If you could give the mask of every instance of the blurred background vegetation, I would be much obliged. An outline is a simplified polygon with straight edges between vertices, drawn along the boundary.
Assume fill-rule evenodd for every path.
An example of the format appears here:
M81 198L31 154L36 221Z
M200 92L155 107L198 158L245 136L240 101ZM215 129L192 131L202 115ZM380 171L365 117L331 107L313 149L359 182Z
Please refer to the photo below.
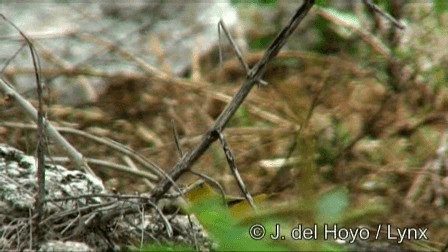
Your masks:
M439 250L448 244L448 164L446 155L448 98L448 41L447 33L448 4L443 0L423 1L379 0L377 5L404 25L406 29L399 29L388 20L369 9L360 1L319 1L265 73L266 87L255 88L224 131L244 180L252 194L266 196L256 214L242 204L229 212L213 203L215 196L205 197L192 210L218 241L218 248L229 250L276 249L329 250L390 249ZM245 79L245 73L231 52L226 54L221 67L218 59L216 17L222 17L238 40L248 64L253 65L299 5L293 1L268 0L252 1L233 0L225 3L176 3L102 4L37 4L1 3L2 11L34 40L42 61L42 71L48 87L47 100L48 117L57 125L77 129L124 144L168 170L177 162L177 151L173 140L171 120L175 120L185 152L195 146ZM399 246L393 241L387 242L384 232L381 241L339 245L331 241L253 241L248 236L248 227L255 223L263 223L271 233L275 223L281 223L286 231L300 224L307 226L337 223L345 227L367 227L373 230L380 224L390 224L396 227L428 228L429 240L408 240ZM3 23L2 51L3 75L31 100L34 96L30 59L27 50L19 50L24 42ZM15 105L4 99L0 112L0 141L32 153L35 147L36 133L22 124L30 122ZM219 182L230 196L240 194L220 146L214 144L194 167L195 171L206 174ZM150 190L138 177L91 164L109 189L130 193ZM65 135L87 157L125 164L121 155L100 144L75 134ZM198 178L192 175L178 181L186 186ZM50 145L53 156L65 155ZM152 65L156 70L144 65L142 61ZM197 13L212 13L202 17Z

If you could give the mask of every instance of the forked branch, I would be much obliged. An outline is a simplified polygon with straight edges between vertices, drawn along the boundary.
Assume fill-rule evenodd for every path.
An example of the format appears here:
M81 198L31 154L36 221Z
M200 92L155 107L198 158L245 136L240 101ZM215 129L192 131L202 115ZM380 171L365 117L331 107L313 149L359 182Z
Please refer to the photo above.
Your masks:
M175 181L183 174L191 169L192 165L200 158L213 142L217 140L219 135L224 129L231 118L243 102L255 84L259 82L264 73L269 62L276 56L287 40L303 19L308 13L311 8L314 4L314 0L305 0L301 6L290 20L287 26L278 34L265 53L263 57L249 72L246 80L238 92L234 96L231 101L220 115L213 125L204 136L201 142L190 152L181 158L169 173L170 179L164 178L152 192L152 198L158 200L168 191L172 184L172 180Z

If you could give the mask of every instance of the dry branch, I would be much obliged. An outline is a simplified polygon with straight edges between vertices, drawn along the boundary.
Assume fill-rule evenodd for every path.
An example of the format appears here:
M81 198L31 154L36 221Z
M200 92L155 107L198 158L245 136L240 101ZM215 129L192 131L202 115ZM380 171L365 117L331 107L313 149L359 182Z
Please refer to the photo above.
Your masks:
M269 47L261 60L249 71L247 79L239 90L215 122L215 123L204 136L200 144L195 149L184 156L175 166L169 174L172 180L177 180L181 175L190 170L193 164L200 158L213 142L217 140L219 133L221 133L231 118L243 102L255 84L260 80L266 69L268 63L275 57L286 42L289 37L307 14L314 4L314 0L306 0L293 16L288 24L277 36ZM172 183L169 179L165 179L152 191L152 197L156 200L160 199L164 193L168 191L172 184Z
M43 91L40 70L40 61L34 46L29 38L12 22L1 13L0 16L16 30L17 30L26 42L31 54L37 88L38 104L37 116L38 136L38 140L36 153L37 157L37 174L36 172L38 188L35 198L35 209L39 220L43 217L44 211L45 189L45 153L47 152L45 118L45 113L43 107L43 97L42 99ZM38 224L36 227L37 241L40 242L45 234ZM18 52L24 47L22 46L11 59L18 55ZM8 61L4 66L3 71L9 63ZM31 237L31 245L33 241Z
M78 168L85 171L89 174L95 176L93 172L88 165L85 160L82 154L77 151L52 125L49 121L45 119L44 124L47 130L48 136L65 151L70 158ZM14 99L25 112L37 123L38 118L38 114L36 110L31 103L24 98L9 85L0 77L0 89L8 96Z
M148 174L148 179L155 180L163 175L163 171L154 163L144 157L131 149L130 149L125 146L110 139L105 138L96 136L84 131L72 128L66 127L54 127L59 132L77 135L104 145L112 149L132 158L137 162L145 169L151 172L153 174ZM34 125L20 123L6 122L0 122L1 126L16 128L29 129L35 130L38 128Z

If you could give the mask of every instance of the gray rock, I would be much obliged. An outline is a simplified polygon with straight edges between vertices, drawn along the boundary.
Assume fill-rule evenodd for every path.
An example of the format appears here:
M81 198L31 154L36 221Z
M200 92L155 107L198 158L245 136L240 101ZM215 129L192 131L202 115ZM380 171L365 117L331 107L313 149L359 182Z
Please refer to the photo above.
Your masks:
M67 242L59 241L50 241L45 243L40 247L38 251L46 251L50 252L57 251L62 251L73 252L77 251L81 252L92 252L96 250L94 250L84 243L80 242L66 241Z
M119 195L111 197L96 197L96 195L108 195L101 181L97 178L74 170L70 170L58 165L46 164L46 198L51 200L46 203L44 220L40 226L45 227L44 240L38 247L40 251L96 251L128 249L143 238L143 244L157 244L180 245L194 247L202 251L210 250L213 244L198 221L193 216L191 222L186 215L175 215L169 216L163 221L159 213L150 207L145 207L144 216L140 210L146 205L143 199L136 197L119 199ZM35 158L7 145L0 144L0 224L0 251L7 250L23 250L36 247L36 243L33 239L35 229L34 206L37 189L36 176L36 162ZM167 232L166 220L169 220L169 224L174 232ZM68 200L58 200L69 197L75 198ZM91 195L95 193L95 197L81 197Z
M27 211L33 208L35 201L34 197L37 190L36 175L37 168L35 159L14 148L1 144L0 145L0 206L6 206L0 208L0 213L7 209L14 209L17 211ZM46 164L46 198L57 198L90 194L106 192L102 183L99 179L79 171L73 170L68 170L62 166ZM66 204L56 204L52 202L48 202L47 207L47 211L65 210L72 209L74 207L70 201ZM94 198L92 200L99 204L102 199Z

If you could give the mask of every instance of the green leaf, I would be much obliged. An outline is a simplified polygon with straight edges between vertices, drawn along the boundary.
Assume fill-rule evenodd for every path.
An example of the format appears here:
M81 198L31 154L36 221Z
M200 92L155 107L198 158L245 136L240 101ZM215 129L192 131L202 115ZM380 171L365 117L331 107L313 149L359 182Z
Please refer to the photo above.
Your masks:
M245 251L249 250L254 251L265 251L284 250L286 249L269 242L267 238L256 240L249 237L249 227L238 225L227 208L223 206L222 201L219 197L204 200L195 204L192 209L192 212L197 216L201 223L217 242L219 251L225 250L228 251Z

